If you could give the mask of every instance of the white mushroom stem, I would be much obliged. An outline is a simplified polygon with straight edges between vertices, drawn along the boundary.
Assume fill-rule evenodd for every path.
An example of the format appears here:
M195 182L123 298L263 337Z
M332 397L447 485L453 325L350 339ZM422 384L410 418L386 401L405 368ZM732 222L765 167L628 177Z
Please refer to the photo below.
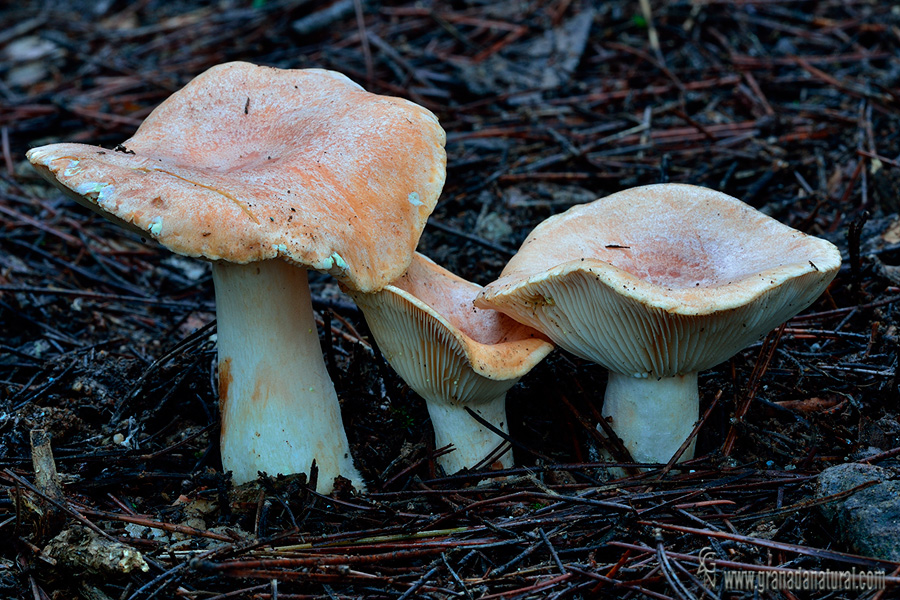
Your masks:
M437 458L436 462L449 474L478 465L490 454L495 460L479 467L494 470L511 468L513 464L513 455L511 449L505 449L503 455L492 454L499 445L505 443L504 439L480 423L465 410L467 406L489 423L505 434L509 433L505 407L505 392L496 398L465 404L459 404L445 400L426 401L427 407L435 433L435 448L440 449L453 443L454 450Z
M696 372L678 376L658 378L643 378L610 372L602 413L637 463L667 463L690 434L699 416L699 398ZM687 460L694 456L694 440L679 460Z
M351 480L359 490L363 487L362 480L351 459L348 440L342 424L339 402L324 362L313 313L306 270L278 259L244 265L213 263L216 298L221 424L221 452L224 469L232 472L234 482L238 484L256 479L259 470L271 474L309 473L314 459L318 468L318 492L331 493L334 478L339 475Z

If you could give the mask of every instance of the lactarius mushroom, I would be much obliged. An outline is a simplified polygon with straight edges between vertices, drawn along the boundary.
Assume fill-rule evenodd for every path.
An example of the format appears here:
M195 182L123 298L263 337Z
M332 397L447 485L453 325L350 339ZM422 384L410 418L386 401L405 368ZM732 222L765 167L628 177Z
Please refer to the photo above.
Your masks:
M458 277L417 252L406 273L378 293L349 292L363 313L380 349L396 372L425 400L434 429L436 449L453 444L454 451L438 457L437 461L448 474L479 465L504 440L481 424L466 411L467 407L497 429L508 434L505 401L507 391L554 348L542 334L496 311L476 308L471 304L482 287ZM512 453L506 452L487 466L493 469L512 467Z
M476 306L496 309L547 334L558 345L580 357L601 364L610 371L602 413L637 462L667 462L690 434L699 412L697 373L724 361L812 303L823 292L840 267L840 253L832 244L792 229L725 194L691 185L665 184L629 189L552 217L535 228L495 282L486 286L476 301ZM692 446L681 459L692 457Z
M322 70L284 70L230 62L207 70L153 111L132 137L114 150L78 144L57 144L29 150L28 158L41 174L78 202L182 255L212 260L217 303L222 461L238 483L256 479L258 470L273 474L307 472L315 459L320 491L328 493L339 474L363 486L352 462L337 397L322 358L307 282L307 268L329 273L351 288L374 292L405 272L425 223L436 202L445 178L444 133L432 113L406 100L370 94L341 74Z

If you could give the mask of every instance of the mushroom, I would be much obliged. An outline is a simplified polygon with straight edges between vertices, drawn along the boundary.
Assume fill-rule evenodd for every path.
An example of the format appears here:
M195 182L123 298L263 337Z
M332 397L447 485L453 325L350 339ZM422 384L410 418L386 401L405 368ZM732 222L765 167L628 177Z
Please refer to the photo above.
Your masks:
M330 273L346 286L370 292L378 290L404 272L445 180L444 132L431 112L406 100L370 94L341 74L323 70L284 70L237 62L211 67L149 114L134 136L112 151L82 144L55 144L30 150L27 157L40 173L79 203L181 255L212 260L217 309L222 462L237 484L253 480L261 470L270 474L307 472L315 459L319 474L319 491L330 493L335 476L342 475L361 488L361 477L352 463L337 396L323 362L307 281L307 268Z
M484 288L474 305L496 309L545 333L557 344L579 357L601 364L610 371L602 413L637 462L668 462L689 435L699 414L697 372L722 362L811 304L826 288L840 267L840 253L832 244L793 229L720 192L690 185L664 184L629 189L549 218L533 230L497 280ZM693 457L692 445L681 459Z
M490 456L503 439L467 413L467 407L504 434L509 432L505 408L506 393L523 376L542 360L554 348L542 334L496 311L475 308L471 303L482 287L467 281L438 265L417 252L406 273L377 293L348 292L362 311L379 347L395 371L425 400L434 430L436 449L453 444L455 450L436 459L447 474L474 467ZM507 452L489 464L492 470L512 467L512 454Z

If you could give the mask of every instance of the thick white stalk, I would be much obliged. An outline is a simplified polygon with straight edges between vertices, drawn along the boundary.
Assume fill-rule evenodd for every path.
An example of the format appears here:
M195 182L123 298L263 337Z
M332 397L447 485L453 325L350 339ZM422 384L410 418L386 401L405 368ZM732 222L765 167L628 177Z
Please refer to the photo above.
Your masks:
M691 432L699 416L699 399L696 372L674 377L654 378L641 378L610 372L601 415L610 421L610 425L637 463L667 463ZM693 458L694 444L693 440L680 459L685 460Z
M314 459L318 468L318 491L328 493L333 489L333 478L339 475L351 480L358 489L363 489L362 480L351 459L348 441L342 423L338 399L324 363L312 308L306 270L277 259L245 265L213 263L216 298L220 408L222 416L221 451L224 470L231 470L236 484L256 479L258 471L275 474L309 473Z
M466 410L467 406L489 423L504 433L509 433L505 407L505 393L491 400L458 404L443 399L433 400L425 399L435 433L435 449L442 448L450 444L454 445L454 450L437 458L437 463L449 474L455 473L465 468L471 468L478 464L505 440L474 419ZM511 449L498 458L482 468L497 470L513 467L513 455Z

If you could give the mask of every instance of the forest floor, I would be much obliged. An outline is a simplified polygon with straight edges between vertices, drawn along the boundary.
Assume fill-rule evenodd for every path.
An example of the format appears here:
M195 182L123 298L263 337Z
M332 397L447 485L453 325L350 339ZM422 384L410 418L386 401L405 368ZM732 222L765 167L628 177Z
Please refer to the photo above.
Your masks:
M731 591L697 571L702 559L717 569L789 574L807 570L885 571L893 591L804 591L799 598L892 597L900 567L824 517L822 506L836 506L858 491L854 488L816 500L818 474L843 462L881 466L888 480L900 469L900 395L897 374L900 314L900 11L894 3L865 0L539 1L338 1L327 8L310 0L50 1L3 4L0 34L0 597L138 600L154 598L398 598L799 597L790 591ZM676 181L719 189L806 233L826 238L841 248L844 264L826 294L776 332L700 376L701 416L694 460L679 469L652 469L613 480L601 462L602 438L596 433L606 370L557 349L509 392L508 411L517 468L493 474L445 476L437 470L425 404L379 358L359 312L329 276L311 275L314 301L355 460L369 487L322 496L309 490L303 477L268 478L237 488L223 472L218 447L214 296L208 264L174 255L81 208L40 178L23 157L31 147L65 140L113 148L129 137L153 108L199 73L232 59L285 68L324 68L340 71L373 92L405 97L434 111L447 133L447 182L418 250L480 286L494 280L529 232L547 217L629 187Z

